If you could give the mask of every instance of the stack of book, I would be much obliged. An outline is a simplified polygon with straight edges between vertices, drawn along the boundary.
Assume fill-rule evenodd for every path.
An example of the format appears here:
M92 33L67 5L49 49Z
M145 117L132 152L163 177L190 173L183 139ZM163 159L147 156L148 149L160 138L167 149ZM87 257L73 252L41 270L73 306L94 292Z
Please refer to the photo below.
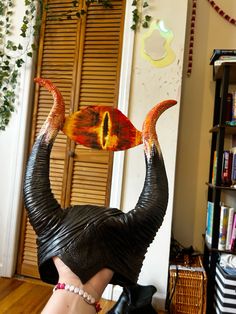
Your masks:
M226 125L235 126L236 124L236 91L232 91L227 94L227 99L225 105L226 108L225 113L225 121Z
M213 78L216 79L221 78L222 76L222 64L225 64L226 62L232 64L232 63L236 63L236 50L234 49L215 49L214 48L213 53L210 59L210 65L214 65L213 70ZM233 74L230 76L235 78L235 73L230 73Z
M236 50L234 49L215 49L214 48L213 53L210 59L210 65L216 64L214 63L219 60L227 61L236 60Z
M216 312L216 314L221 314L226 313L230 314L232 313L236 313L236 294L235 290L236 282L236 276L227 274L223 268L219 265L217 263L216 271L215 280L216 278L215 291L215 296L214 305Z
M225 187L227 187L236 188L236 147L233 147L229 150L224 150L223 153L222 163L221 176L221 185ZM212 184L214 185L216 184L216 180L217 160L217 153L215 150L214 155L213 165L212 178Z
M221 205L220 210L220 217L218 247L219 250L229 250L231 251L236 250L236 212L235 208L223 205ZM206 240L209 245L211 245L212 241L212 229L213 223L214 207L214 203L208 201L207 208L206 232Z

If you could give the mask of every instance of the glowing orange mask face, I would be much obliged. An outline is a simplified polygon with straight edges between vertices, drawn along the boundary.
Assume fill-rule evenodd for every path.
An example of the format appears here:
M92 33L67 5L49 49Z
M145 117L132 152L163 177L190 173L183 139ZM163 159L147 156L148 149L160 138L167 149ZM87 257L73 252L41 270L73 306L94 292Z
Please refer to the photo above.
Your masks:
M133 147L142 143L142 133L135 128L128 118L117 109L107 106L90 106L73 114L66 118L62 131L71 139L78 143L91 148L116 151L119 150L124 150Z

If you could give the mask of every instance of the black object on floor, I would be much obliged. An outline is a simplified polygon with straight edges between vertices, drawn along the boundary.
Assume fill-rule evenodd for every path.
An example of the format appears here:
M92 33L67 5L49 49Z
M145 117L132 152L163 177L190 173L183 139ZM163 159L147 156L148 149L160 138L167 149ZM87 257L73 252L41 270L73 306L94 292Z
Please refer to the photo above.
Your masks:
M151 302L152 300L153 295L157 290L154 286L150 285L146 286L142 286L137 284L137 285L126 287L123 288L123 291L119 298L117 302L110 311L107 312L107 314L156 314L156 312L152 306Z

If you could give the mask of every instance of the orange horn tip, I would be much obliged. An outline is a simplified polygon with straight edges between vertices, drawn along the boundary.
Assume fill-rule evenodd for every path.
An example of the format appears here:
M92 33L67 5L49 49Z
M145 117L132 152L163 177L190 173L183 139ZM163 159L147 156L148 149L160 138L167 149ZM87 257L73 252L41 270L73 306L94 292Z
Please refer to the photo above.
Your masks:
M166 100L159 103L151 109L147 115L143 125L142 135L145 148L145 151L149 156L152 145L154 144L158 147L158 151L160 151L156 131L156 123L161 114L166 110L171 107L175 105L177 102L176 100Z
M65 116L65 106L63 98L59 90L50 80L37 77L33 80L41 86L45 87L52 95L54 102L51 110L43 126L42 127L39 135L44 134L45 132L46 136L45 138L47 142L48 142L55 139L55 138L58 132L62 127L64 122Z

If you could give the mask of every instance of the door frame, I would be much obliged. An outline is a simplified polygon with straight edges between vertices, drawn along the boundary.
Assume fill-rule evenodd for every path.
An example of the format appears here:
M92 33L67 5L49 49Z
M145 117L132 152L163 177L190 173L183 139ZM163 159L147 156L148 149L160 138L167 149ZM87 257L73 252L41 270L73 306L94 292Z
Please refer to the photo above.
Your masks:
M118 104L117 108L124 114L128 116L129 101L131 81L132 67L133 56L134 42L134 32L131 28L133 15L132 14L132 0L126 0L126 11L124 25L123 42L121 64L120 78L119 91ZM112 207L120 209L123 180L124 161L125 155L125 151L114 152L113 162L112 177L111 186L110 203L110 207ZM104 292L102 297L106 299L116 301L123 289L119 286L108 285Z

